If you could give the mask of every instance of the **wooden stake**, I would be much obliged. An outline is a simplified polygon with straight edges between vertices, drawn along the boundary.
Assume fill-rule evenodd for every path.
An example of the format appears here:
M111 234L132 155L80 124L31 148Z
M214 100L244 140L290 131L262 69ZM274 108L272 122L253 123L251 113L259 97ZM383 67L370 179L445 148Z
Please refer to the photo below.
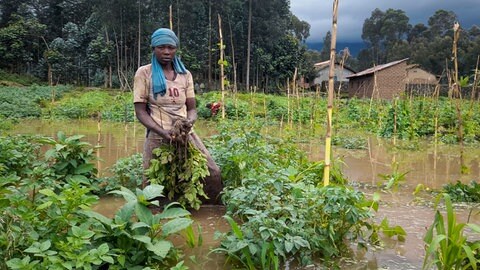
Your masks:
M336 43L337 27L338 5L339 0L334 0L333 4L332 33L331 39L330 60L329 76L328 87L327 112L327 128L325 142L325 162L323 182L324 186L329 185L330 170L331 162L331 138L333 106L334 86L334 79L335 57L336 53L335 51Z
M173 18L172 9L172 5L170 5L169 8L169 20L170 30L173 30Z
M221 17L219 13L218 15L219 34L220 42L220 58L219 62L220 66L220 79L222 98L221 104L222 112L222 119L225 119L225 108L224 103L225 105L225 100L224 71L224 50L223 39L221 21Z

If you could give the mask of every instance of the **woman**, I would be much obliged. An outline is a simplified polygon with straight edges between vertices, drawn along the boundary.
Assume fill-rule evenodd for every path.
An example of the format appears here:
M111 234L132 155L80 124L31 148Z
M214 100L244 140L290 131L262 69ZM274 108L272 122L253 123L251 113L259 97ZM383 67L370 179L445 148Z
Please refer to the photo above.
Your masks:
M181 143L181 137L175 136L172 132L173 124L178 119L182 119L190 129L197 119L196 105L192 75L185 67L181 61L175 54L179 43L178 39L174 32L166 28L159 28L151 36L152 57L150 64L142 66L136 71L134 82L134 100L135 112L138 119L146 128L146 138L144 146L143 159L144 170L149 168L153 150L163 144L169 144L175 142ZM223 187L220 175L220 171L200 139L194 132L190 131L188 135L188 140L207 157L210 175L204 179L203 188L209 199L205 199L202 203L215 204L220 202L219 194ZM149 182L144 178L143 187Z

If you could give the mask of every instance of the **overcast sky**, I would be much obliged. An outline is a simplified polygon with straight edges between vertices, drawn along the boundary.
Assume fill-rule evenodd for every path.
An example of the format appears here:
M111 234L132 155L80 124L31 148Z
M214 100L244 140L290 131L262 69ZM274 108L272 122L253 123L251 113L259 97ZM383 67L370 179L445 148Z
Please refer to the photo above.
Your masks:
M428 18L432 16L437 10L442 9L449 11L453 11L457 16L462 27L468 29L474 24L480 27L480 0L339 0L337 38L338 41L348 42L361 41L362 26L365 20L370 17L373 10L377 7L384 12L390 8L403 10L409 18L409 23L413 25L420 23L428 24ZM325 36L326 32L331 30L333 4L333 0L290 0L291 11L301 20L308 22L311 27L308 42L322 42Z

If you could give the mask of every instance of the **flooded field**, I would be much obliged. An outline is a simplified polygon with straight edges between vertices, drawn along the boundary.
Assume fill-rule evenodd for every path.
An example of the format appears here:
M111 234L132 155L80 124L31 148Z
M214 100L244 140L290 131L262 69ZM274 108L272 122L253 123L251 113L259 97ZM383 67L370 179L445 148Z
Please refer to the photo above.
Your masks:
M420 196L413 195L416 185L421 184L430 189L440 189L444 184L458 181L467 182L480 179L480 149L473 147L461 149L457 146L435 145L429 142L421 142L417 150L399 150L389 141L370 137L367 149L353 150L334 147L334 157L343 160L343 172L350 181L358 183L358 187L368 195L378 192L383 180L379 175L392 173L393 164L398 164L397 171L406 173L405 180L395 192L381 192L381 204L376 218L379 222L386 216L391 225L401 225L407 233L406 242L400 242L390 239L384 239L384 247L366 251L357 250L352 246L355 255L350 259L345 259L339 262L343 269L421 269L423 260L424 250L423 238L427 228L433 221L434 211L432 206L433 196L427 193ZM144 127L137 123L99 123L90 120L74 121L49 121L33 120L24 122L11 131L12 134L39 134L54 137L59 130L64 131L67 135L82 134L89 143L102 146L97 153L97 164L100 174L108 174L108 168L120 158L142 152L144 139ZM225 211L222 207L206 206L192 213L196 223L202 227L203 245L192 250L188 256L195 256L197 263L188 264L193 269L229 269L222 255L211 254L210 250L218 246L218 242L214 238L215 231L227 231L229 228L222 217ZM123 205L123 200L115 197L104 197L94 209L107 216L113 215L116 210ZM313 160L320 160L324 158L323 141L311 141L299 145L309 156ZM459 221L466 222L470 214L470 205L456 206ZM202 137L208 137L214 129L209 127L210 123L196 124L196 131ZM475 208L469 222L480 224L480 216ZM297 269L293 261L284 269ZM315 265L306 269L322 269Z

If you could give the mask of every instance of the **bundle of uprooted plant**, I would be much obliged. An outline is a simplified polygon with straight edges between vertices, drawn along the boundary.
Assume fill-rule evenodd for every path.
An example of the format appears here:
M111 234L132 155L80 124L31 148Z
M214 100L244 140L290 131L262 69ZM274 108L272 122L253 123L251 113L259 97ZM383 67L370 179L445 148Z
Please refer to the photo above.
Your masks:
M183 119L175 121L170 135L175 139L169 144L163 145L153 150L154 157L149 168L146 173L151 183L163 185L168 192L167 195L168 199L178 201L183 207L190 207L194 209L199 209L201 202L200 197L208 198L203 189L202 179L209 175L207 160L204 154L193 145L188 139L191 126L187 121Z

